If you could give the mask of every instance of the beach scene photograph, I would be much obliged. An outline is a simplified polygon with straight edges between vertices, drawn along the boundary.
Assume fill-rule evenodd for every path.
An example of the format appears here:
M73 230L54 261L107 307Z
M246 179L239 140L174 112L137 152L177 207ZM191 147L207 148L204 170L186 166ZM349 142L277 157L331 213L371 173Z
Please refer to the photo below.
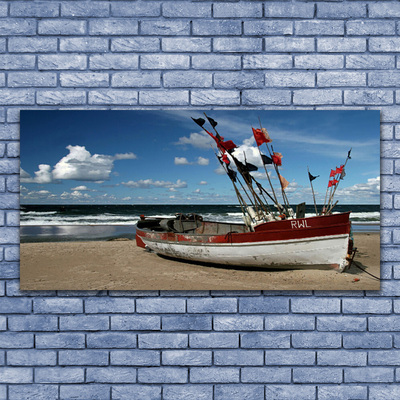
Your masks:
M21 110L20 231L20 288L24 290L380 290L380 112L371 110L327 111L283 110L172 110Z

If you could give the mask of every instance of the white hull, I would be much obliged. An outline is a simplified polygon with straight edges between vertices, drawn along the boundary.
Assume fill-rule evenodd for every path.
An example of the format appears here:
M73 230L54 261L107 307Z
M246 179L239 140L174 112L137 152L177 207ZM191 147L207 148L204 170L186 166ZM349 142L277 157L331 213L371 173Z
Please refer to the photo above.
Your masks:
M310 238L263 242L229 243L199 243L168 241L158 241L145 237L141 238L147 247L159 254L175 258L212 263L240 266L255 266L277 268L275 267L284 266L329 265L342 271L347 264L346 260L349 236L348 234L339 234L341 235L314 237Z

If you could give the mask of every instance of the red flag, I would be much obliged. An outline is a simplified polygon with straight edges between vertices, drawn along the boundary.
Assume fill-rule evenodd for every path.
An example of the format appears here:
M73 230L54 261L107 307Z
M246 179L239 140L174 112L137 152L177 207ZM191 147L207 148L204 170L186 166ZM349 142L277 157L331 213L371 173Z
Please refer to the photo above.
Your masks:
M254 137L258 146L262 145L264 143L268 143L272 141L269 136L267 130L264 128L260 129L256 129L252 128Z
M281 166L282 164L282 154L277 152L274 152L274 154L272 156L273 163L278 166Z
M341 174L343 170L344 166L345 165L341 165L341 167L340 168L336 167L336 174Z
M222 159L228 166L230 163L230 161L227 155L225 154L223 154Z
M336 170L331 170L330 175L330 177L334 177L336 174L337 173Z
M328 188L332 186L335 186L338 182L338 181L334 179L328 182Z
M217 143L219 148L224 152L225 150L228 151L232 150L238 147L236 145L233 141L229 140L227 141L221 141L218 143Z

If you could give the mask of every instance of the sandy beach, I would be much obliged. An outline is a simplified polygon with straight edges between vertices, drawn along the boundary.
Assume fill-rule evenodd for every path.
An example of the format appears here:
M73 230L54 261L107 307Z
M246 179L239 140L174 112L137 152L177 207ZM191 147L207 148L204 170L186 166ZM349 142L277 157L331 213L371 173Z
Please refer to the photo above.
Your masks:
M239 268L191 263L164 258L139 248L134 240L117 240L111 241L21 243L21 279L20 284L22 290L380 290L380 282L359 269L354 265L343 274L331 269L312 268L279 270ZM355 245L359 250L355 258L356 264L376 276L380 276L380 240L379 233L356 233L355 238Z

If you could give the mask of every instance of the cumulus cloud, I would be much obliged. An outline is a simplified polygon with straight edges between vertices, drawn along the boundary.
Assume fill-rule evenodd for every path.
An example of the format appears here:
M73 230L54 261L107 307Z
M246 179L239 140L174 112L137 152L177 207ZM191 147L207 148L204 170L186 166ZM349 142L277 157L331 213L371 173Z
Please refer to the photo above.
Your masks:
M198 165L200 165L204 166L209 165L209 159L202 157L198 157L197 162Z
M379 197L380 193L380 176L368 179L366 183L359 183L349 187L342 188L338 188L334 196L343 197L347 199L352 198L363 198L365 199Z
M128 201L133 199L132 198L128 196L129 197L125 197L120 200L124 201Z
M206 185L209 183L206 181L201 181L200 180L199 185Z
M178 141L174 144L178 145L182 145L183 146L190 145L197 148L206 149L210 149L210 145L214 143L213 139L206 133L200 132L202 133L191 133L189 137L180 137Z
M89 191L90 189L86 187L88 186L81 185L82 186L78 186L74 188L71 188L71 191Z
M174 162L175 165L188 165L190 164L188 160L186 159L188 158L182 157L175 157Z
M190 163L186 157L175 157L174 162L175 165L192 165L197 164L195 165L205 166L209 165L209 160L210 159L199 156L196 161Z
M122 185L132 188L142 188L146 189L151 188L173 188L175 189L180 188L184 188L188 187L186 182L179 179L175 182L158 180L154 181L153 179L146 179L144 180L134 181L122 182Z
M35 177L32 177L25 171L21 168L20 171L20 179L21 183L32 183L45 184L50 183L54 180L53 179L51 172L51 166L46 164L41 164L38 166L39 170L35 172L34 173Z
M132 159L136 159L137 157L134 153L130 152L128 153L119 153L115 154L114 159L115 160L121 160Z

